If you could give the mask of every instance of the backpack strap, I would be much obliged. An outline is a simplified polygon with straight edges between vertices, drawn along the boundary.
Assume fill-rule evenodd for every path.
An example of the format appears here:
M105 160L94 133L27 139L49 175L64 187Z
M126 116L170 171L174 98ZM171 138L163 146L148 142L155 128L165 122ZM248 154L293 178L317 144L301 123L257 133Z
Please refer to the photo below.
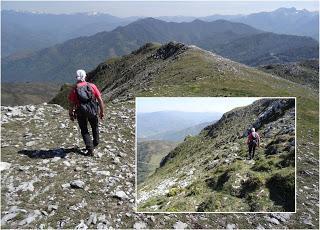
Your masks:
M95 99L92 87L91 88L90 82L89 84L88 81L86 86L89 92L90 90L91 94L91 100L94 100Z

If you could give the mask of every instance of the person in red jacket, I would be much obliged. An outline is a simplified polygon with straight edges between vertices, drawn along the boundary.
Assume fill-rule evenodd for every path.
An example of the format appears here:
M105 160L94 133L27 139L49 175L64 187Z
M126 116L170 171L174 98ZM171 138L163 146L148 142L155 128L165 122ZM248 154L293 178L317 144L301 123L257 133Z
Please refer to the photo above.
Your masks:
M100 91L94 84L86 82L86 72L83 70L77 70L76 74L77 83L72 89L69 94L68 99L70 103L69 110L69 116L71 120L77 119L81 132L82 137L86 146L87 155L94 156L94 147L98 146L99 142L99 137L98 114L101 120L104 116L104 106ZM88 129L88 120L92 129L93 141L91 138Z
M255 133L255 128L252 128L251 131L252 132L248 135L247 142L249 152L248 153L248 160L250 160L254 158L254 156L256 148L260 146L260 137L258 133L256 131Z

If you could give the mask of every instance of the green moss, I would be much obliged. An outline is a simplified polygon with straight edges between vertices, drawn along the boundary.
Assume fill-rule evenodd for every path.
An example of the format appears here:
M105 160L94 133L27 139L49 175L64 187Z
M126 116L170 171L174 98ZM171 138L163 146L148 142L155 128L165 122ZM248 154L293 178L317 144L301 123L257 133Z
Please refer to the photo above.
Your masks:
M167 195L168 197L172 197L177 195L183 191L183 189L179 187L174 187L170 189Z

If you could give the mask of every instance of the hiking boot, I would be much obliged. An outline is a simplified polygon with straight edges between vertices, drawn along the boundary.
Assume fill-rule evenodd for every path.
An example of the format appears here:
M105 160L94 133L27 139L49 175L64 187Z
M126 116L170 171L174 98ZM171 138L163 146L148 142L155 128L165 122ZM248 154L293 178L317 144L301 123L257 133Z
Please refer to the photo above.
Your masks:
M87 155L90 156L92 156L93 158L94 154L94 150L92 149L88 149L87 151Z

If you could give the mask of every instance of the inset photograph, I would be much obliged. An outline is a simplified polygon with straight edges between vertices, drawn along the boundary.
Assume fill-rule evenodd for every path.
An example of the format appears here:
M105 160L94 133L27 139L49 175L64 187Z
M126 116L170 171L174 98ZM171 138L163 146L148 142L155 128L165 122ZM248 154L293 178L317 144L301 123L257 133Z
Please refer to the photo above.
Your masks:
M291 98L213 97L136 97L136 204L137 212L152 212L156 213L169 212L286 212L295 212L296 203L295 199L296 171L296 98Z

